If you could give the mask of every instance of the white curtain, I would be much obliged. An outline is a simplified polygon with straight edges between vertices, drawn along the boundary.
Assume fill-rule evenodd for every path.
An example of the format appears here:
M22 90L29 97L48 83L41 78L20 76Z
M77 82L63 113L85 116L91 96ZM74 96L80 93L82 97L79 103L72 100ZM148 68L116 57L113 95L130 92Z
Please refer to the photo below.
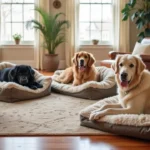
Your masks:
M113 41L114 49L115 51L124 52L128 52L130 51L129 47L130 49L130 23L129 19L126 21L122 21L122 15L121 11L125 6L126 3L130 1L128 0L113 0L114 10L114 34L113 34L114 36Z
M68 20L70 24L70 26L67 30L66 33L66 37L67 41L65 45L65 51L66 67L72 66L71 65L71 59L73 56L75 52L79 50L79 43L78 39L79 40L78 36L79 34L78 35L79 23L79 1L81 0L66 0L66 20Z
M35 48L34 52L35 62L36 64L35 65L36 69L41 69L42 71L43 67L43 61L44 49L42 45L43 45L43 36L38 30L36 31L35 32ZM49 12L50 2L49 0L36 0L36 6L37 6L47 11L48 12ZM36 14L35 12L35 18L39 21L40 21L41 23L42 19L37 12Z

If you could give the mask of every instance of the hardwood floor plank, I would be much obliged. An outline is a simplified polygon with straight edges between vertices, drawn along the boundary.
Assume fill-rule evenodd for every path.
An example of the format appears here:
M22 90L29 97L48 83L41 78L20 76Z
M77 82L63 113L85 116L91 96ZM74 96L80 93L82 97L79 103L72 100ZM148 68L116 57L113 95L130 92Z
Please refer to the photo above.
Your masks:
M71 136L73 137L67 136L43 136L40 137L0 137L0 150L7 150L11 149L16 150L31 150L29 149L34 150L149 150L150 148L150 142L148 141L139 140L125 137L117 136Z

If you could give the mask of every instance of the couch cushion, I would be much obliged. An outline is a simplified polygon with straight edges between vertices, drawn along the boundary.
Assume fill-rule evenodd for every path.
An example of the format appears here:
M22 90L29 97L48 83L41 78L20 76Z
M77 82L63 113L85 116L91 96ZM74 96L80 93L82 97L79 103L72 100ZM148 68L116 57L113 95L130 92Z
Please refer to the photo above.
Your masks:
M134 55L138 55L142 54L146 55L150 55L150 44L143 44L136 42L136 44L132 53Z

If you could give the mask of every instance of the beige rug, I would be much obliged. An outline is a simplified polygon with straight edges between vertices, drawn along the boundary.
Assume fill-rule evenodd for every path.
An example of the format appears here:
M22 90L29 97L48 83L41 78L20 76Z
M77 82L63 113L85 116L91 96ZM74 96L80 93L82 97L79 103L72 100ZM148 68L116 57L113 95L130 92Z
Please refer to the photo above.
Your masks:
M39 99L14 103L10 103L0 102L0 135L94 135L107 134L103 132L102 132L92 129L80 126L79 114L78 113L84 108L96 102L96 101L92 100L88 100L77 98L61 95L52 93L50 96L44 97Z

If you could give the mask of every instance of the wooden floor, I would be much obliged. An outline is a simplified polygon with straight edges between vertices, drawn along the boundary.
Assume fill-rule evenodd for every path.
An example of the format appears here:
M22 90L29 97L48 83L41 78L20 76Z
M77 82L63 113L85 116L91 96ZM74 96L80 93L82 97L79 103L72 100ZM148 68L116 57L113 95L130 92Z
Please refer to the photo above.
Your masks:
M137 139L127 137L119 136L112 136L108 135L106 136L46 136L26 137L28 136L23 137L19 136L13 137L12 136L8 137L1 136L0 139L0 150L150 150L150 141L139 140ZM40 71L42 74L50 76L54 74L52 73L42 71Z

